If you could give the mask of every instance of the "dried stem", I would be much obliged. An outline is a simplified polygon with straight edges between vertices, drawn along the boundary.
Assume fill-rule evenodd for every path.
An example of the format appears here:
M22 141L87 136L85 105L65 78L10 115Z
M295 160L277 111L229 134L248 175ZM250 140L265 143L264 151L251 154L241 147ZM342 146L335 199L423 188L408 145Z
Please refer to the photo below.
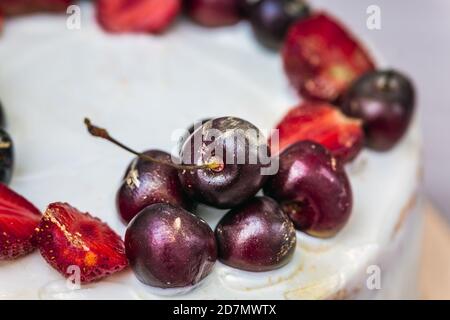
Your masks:
M125 150L135 155L144 160L145 160L161 164L168 165L179 170L188 170L207 169L216 170L221 165L215 162L202 165L192 165L176 164L170 161L166 161L158 159L136 151L125 145L114 138L110 136L110 135L106 129L95 126L88 118L85 118L84 121L88 131L92 136L97 137L104 139Z

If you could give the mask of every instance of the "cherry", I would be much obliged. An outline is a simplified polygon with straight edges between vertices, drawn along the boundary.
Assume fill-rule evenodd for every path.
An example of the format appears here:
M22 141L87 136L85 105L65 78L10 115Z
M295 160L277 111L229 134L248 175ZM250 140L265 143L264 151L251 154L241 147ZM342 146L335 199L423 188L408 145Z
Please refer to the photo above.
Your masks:
M185 133L180 139L179 144L179 152L180 154L182 150L181 150L185 142L189 137L195 130L195 129L199 127L210 120L211 120L211 118L208 118L198 121L189 127Z
M12 139L6 131L0 128L0 182L7 184L11 181L14 164L14 148Z
M219 258L223 263L236 268L248 271L270 271L281 267L287 264L294 254L296 243L296 235L294 225L284 213L275 201L267 197L255 197L242 205L231 210L223 217L217 226L215 232L218 245L219 254Z
M262 174L262 170L265 166L262 156L269 156L270 152L266 141L259 130L252 124L242 119L231 117L223 117L208 121L199 128L186 140L182 149L181 159L184 164L193 164L201 169L181 170L179 173L180 179L188 195L200 202L219 208L232 208L244 202L253 196L259 191L266 180L266 176ZM210 163L218 163L222 165L212 169L204 166Z
M310 12L309 6L302 0L262 0L258 1L253 1L254 4L249 6L249 18L258 40L265 46L272 49L279 49L290 26L295 22L301 19L308 17Z
M405 75L393 70L385 70L368 73L359 78L351 87L343 99L342 108L345 113L352 117L361 118L364 124L364 128L366 135L366 144L371 148L380 151L385 151L390 149L395 146L404 135L408 128L411 121L415 106L415 94L413 85Z
M130 223L125 234L125 246L130 265L138 279L143 283L154 287L167 288L185 287L197 284L211 272L217 257L217 249L213 232L207 223L200 218L183 209L167 204L160 203L144 208Z
M184 5L187 13L195 22L208 27L216 27L236 24L240 19L240 15L239 0L184 0Z
M253 196L261 189L271 169L270 150L264 137L254 125L242 119L231 117L224 117L208 121L194 131L184 143L181 154L181 164L171 162L164 159L159 159L151 155L139 153L110 136L107 130L93 125L89 119L85 119L85 124L90 134L106 140L146 161L167 165L179 170L179 177L182 185L187 195L196 200L220 208L231 208L244 202Z
M193 203L184 193L178 177L178 170L170 166L163 163L150 162L138 157L134 159L127 170L122 183L118 191L116 199L117 207L120 215L125 222L129 222L136 214L147 206L156 203L169 203L175 206L179 206L189 210L193 208ZM157 150L151 150L143 153L156 159L164 161L171 162L171 155L165 152Z
M278 201L284 212L288 214L297 229L317 237L332 237L343 228L350 216L352 208L352 192L348 178L341 164L322 145L307 141L302 141L294 144L279 155L279 170L277 174L270 177L264 188L264 193Z

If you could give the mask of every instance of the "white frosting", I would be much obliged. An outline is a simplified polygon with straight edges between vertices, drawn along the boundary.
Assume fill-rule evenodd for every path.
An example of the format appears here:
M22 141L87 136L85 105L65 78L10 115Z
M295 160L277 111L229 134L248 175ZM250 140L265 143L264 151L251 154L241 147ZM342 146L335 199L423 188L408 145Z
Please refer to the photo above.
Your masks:
M114 201L117 188L131 157L107 143L88 137L81 120L86 116L110 129L118 138L141 150L157 148L173 151L177 143L170 138L174 129L187 127L195 120L216 116L233 115L249 120L263 129L270 129L297 99L290 90L278 55L264 51L255 41L247 24L214 30L200 28L182 20L163 36L137 35L114 36L103 33L95 23L90 5L84 5L82 30L67 30L64 16L36 16L9 20L0 41L0 95L5 107L11 133L16 145L17 164L12 187L35 203L43 211L50 202L65 201L104 220L122 236L126 228L117 217ZM420 224L411 222L407 230L395 235L395 227L402 212L417 188L419 163L419 136L415 125L404 141L390 153L365 152L348 168L354 192L354 211L348 224L334 239L320 240L298 233L298 245L292 262L280 270L263 273L244 272L217 263L211 275L196 288L186 293L156 290L140 284L130 270L75 291L68 289L63 278L45 262L37 252L16 261L0 263L0 298L87 299L136 298L155 299L175 297L185 299L261 299L349 297L402 297L402 284L408 280L399 273L381 291L375 293L365 290L367 265L391 260L389 252L397 252L405 236L415 237ZM382 270L382 276L415 258L416 246L411 246L409 257L395 259L394 263ZM201 206L200 213L214 227L223 212Z

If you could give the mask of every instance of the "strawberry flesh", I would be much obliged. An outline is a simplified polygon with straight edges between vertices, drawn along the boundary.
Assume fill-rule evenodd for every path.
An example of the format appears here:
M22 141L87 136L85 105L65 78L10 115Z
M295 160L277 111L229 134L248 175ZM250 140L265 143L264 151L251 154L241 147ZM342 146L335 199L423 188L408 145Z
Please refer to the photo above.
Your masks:
M53 12L61 12L66 10L74 1L72 0L0 0L0 11L3 11L7 16L32 13L40 11Z
M120 271L126 267L128 263L125 254L124 244L122 240L109 226L98 219L93 217L88 213L83 213L66 203L54 203L49 205L40 223L36 233L38 246L43 257L48 263L66 277L71 276L67 273L69 266L78 266L80 269L80 277L81 283L86 283L99 280L116 272Z
M114 33L133 32L160 33L169 27L181 10L181 5L180 0L97 0L97 17L100 24L106 31Z
M319 13L307 19L298 22L291 27L285 41L282 52L284 67L291 83L299 93L309 99L315 99L333 102L337 100L345 91L353 81L363 74L375 69L374 63L364 47L342 26L335 19L324 13Z
M41 218L41 212L32 204L27 200L0 182L0 260L11 260L27 254L31 252L35 249L35 243L34 238L35 230L38 225Z
M347 162L353 160L363 147L364 141L364 134L362 129L362 125L360 120L347 117L336 108L328 103L312 102L307 102L290 110L277 127L279 134L279 148L280 152L289 146L299 141L306 140L312 141L323 145L337 158L343 162ZM272 146L272 154L278 153Z

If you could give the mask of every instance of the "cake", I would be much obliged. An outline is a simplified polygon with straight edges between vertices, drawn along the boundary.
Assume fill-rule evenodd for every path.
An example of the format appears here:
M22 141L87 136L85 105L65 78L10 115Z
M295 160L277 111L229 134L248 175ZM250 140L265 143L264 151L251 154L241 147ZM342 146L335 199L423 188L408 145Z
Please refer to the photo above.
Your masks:
M10 134L14 137L16 148L16 168L11 187L32 201L42 211L53 201L66 201L95 214L119 234L124 236L126 227L117 216L114 198L125 168L132 159L129 155L91 138L86 134L82 121L86 115L115 129L115 134L139 150L154 148L177 152L177 139L170 139L174 128L185 128L195 120L227 115L251 120L257 127L268 131L299 99L288 84L279 55L263 50L254 39L249 25L242 23L229 27L210 30L182 20L163 36L131 35L114 36L103 32L94 19L94 10L90 4L83 4L81 30L67 30L65 16L36 15L16 18L8 22L0 41L0 94L7 113ZM74 290L65 279L46 263L37 251L13 261L0 261L0 299L317 299L388 299L416 297L416 277L421 228L419 184L420 180L420 134L415 119L408 132L398 145L389 152L381 153L364 149L353 162L346 165L353 191L354 205L350 220L336 236L328 239L318 239L297 230L297 243L292 260L284 267L269 272L251 272L235 269L217 261L211 274L194 288L160 289L145 286L137 280L130 269ZM225 211L201 205L197 211L213 229ZM381 282L379 287L375 278L379 272Z

